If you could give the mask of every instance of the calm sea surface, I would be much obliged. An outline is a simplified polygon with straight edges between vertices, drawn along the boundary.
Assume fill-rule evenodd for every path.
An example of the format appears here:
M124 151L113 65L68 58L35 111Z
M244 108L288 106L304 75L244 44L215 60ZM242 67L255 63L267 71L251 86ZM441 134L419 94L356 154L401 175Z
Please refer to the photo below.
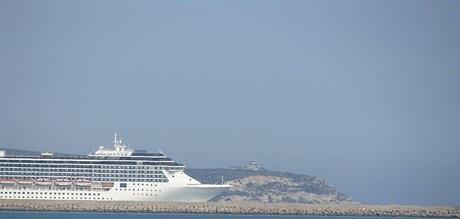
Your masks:
M310 219L354 219L358 217L328 217L324 216L320 217L316 216L258 216L236 215L196 215L174 214L143 214L121 213L73 213L51 212L0 212L0 219L21 219L25 218L50 219L81 219L85 218L98 219L202 219L200 218L207 219L260 219L264 218L273 219L303 219L301 218ZM394 217L389 218L381 217L360 217L367 219L408 219L401 217L402 218ZM410 218L413 219L422 219L420 218Z

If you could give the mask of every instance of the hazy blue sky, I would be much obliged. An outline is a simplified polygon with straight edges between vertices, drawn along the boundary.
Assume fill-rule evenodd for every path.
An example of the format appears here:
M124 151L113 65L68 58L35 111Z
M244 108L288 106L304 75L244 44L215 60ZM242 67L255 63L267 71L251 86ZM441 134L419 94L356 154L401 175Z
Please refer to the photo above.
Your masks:
M18 1L0 0L0 146L34 150L86 153L102 144L110 144L114 130L122 134L128 143L143 149L161 150L189 167L226 167L244 163L254 156L266 168L319 176L325 178L341 191L362 202L373 203L436 204L460 204L460 1L134 1Z

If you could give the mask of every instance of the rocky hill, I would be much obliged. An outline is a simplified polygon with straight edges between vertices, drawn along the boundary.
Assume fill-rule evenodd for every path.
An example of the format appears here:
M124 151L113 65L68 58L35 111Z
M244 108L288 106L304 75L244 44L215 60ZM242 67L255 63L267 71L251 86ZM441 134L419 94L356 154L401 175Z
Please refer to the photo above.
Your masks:
M187 169L186 173L204 183L221 183L223 179L233 187L230 190L214 198L212 201L217 202L238 202L243 201L269 203L294 203L317 204L336 204L351 203L352 201L349 197L344 194L339 192L323 179L317 177L283 172L272 171L263 169L257 170L242 169Z

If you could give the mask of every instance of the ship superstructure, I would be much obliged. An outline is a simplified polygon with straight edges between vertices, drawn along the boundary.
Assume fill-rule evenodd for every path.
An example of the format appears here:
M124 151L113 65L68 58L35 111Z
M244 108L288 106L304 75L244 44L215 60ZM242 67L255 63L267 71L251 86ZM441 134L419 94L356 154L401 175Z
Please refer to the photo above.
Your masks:
M171 201L202 202L207 201L230 187L230 185L202 184L184 172L185 165L176 162L161 152L150 152L142 150L135 150L126 146L115 134L114 147L110 148L101 146L95 151L86 156L56 156L51 153L45 153L35 156L16 155L12 156L0 151L0 199L34 199L57 200L99 200L104 201L108 200L117 201Z

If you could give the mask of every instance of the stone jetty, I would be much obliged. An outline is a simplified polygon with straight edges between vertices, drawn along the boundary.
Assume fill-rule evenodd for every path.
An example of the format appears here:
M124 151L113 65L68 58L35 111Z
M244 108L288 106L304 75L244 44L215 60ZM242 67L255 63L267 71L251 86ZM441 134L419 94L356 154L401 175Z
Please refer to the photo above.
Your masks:
M374 205L293 205L250 203L188 203L156 202L126 202L104 201L72 201L44 200L0 200L0 211L43 211L98 212L154 213L214 214L235 214L258 215L309 215L332 216L358 216L421 217L437 217L460 218L460 207L435 207L413 206L389 205L380 206Z

